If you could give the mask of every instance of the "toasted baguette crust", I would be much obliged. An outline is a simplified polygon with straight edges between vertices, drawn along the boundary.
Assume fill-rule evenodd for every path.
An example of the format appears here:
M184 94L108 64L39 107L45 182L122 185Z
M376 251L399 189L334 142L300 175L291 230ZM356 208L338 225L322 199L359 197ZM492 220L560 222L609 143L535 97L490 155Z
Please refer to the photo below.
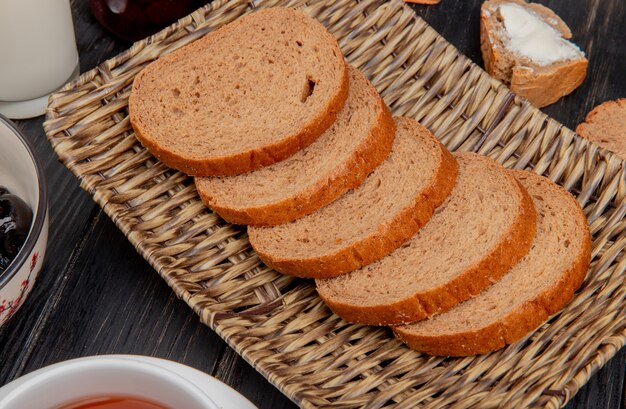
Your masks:
M399 325L421 320L454 307L460 302L475 296L492 283L500 278L518 261L527 253L533 241L536 229L536 212L530 196L513 176L508 174L515 189L522 198L519 211L508 232L503 235L504 239L487 255L478 263L472 266L454 279L432 290L416 293L409 297L391 304L368 306L346 303L326 297L318 291L320 296L334 312L348 322L352 322L373 325Z
M481 12L480 23L480 45L484 68L489 74L499 80L504 81L505 79L500 77L495 71L495 67L500 54L496 54L494 45L491 37L489 33L491 29L491 23L486 15Z
M586 237L576 258L569 269L562 274L558 282L525 303L502 319L476 331L469 331L452 334L441 334L437 336L427 336L405 331L400 327L393 328L394 334L413 349L433 355L450 356L467 356L486 353L499 349L518 340L539 326L571 300L575 292L583 282L590 264L591 252L591 238L585 216L574 198L568 194L570 200L576 203L577 213L571 216L579 220L582 234ZM509 171L513 174L525 171Z
M411 204L396 215L390 223L383 225L379 225L378 230L362 240L351 245L340 249L333 254L313 258L291 259L284 259L278 258L255 247L256 252L264 263L277 270L286 274L309 278L331 278L359 268L375 261L387 255L409 239L423 226L427 223L434 211L446 198L454 186L458 170L458 166L455 159L445 147L428 131L420 126L425 131L423 135L430 138L439 145L439 165L435 176L431 182L414 200ZM251 233L250 239L253 244L254 238Z
M295 133L287 135L276 141L257 148L245 150L222 156L214 155L198 158L166 148L148 131L150 124L145 122L141 114L142 104L140 93L146 77L165 71L173 62L183 60L189 55L200 49L201 43L209 43L218 37L217 33L224 34L243 24L250 16L246 16L222 27L214 32L152 63L142 70L134 79L129 100L129 116L137 138L150 153L168 166L193 176L230 176L245 173L269 165L287 158L299 150L315 141L320 135L334 123L338 112L342 109L348 95L348 72L347 65L343 63L342 81L324 108L318 111ZM334 37L324 29L322 34L328 38L328 45L334 49L334 54L343 60L343 55ZM265 9L254 14L267 13Z
M495 36L499 29L492 20L494 15L483 12L488 6L506 3L515 3L533 10L560 33L565 40L571 38L571 32L568 26L551 10L541 5L520 0L490 0L483 3L480 24L480 34L481 50L486 71L496 78L508 84L511 90L518 95L525 98L538 107L543 107L549 105L578 88L585 79L588 63L587 59L583 57L579 59L563 61L543 66L528 61L523 64L515 62L510 73L502 72L502 67L507 66L506 60L516 60L515 56L497 44Z
M542 107L552 104L564 96L569 94L581 85L585 78L588 65L588 60L583 58L579 60L572 60L557 64L541 69L532 70L524 67L514 67L510 85L511 91L527 99L538 107Z
M294 197L289 197L284 200L261 206L241 209L218 205L209 192L202 189L198 189L201 199L224 219L230 223L263 226L268 226L286 223L311 213L331 202L348 190L358 187L368 174L376 168L388 155L392 146L396 127L392 115L381 97L379 101L380 109L373 128L369 132L367 137L341 168L337 169L325 179L320 181L306 190Z

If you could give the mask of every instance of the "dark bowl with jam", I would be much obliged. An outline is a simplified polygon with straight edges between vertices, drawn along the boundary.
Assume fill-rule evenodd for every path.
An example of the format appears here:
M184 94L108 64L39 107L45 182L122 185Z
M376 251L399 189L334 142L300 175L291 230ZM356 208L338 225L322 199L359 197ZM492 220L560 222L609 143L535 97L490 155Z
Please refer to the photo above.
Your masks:
M29 140L12 122L0 114L0 325L4 324L24 303L34 284L41 269L46 248L48 232L48 201L46 184L42 167Z

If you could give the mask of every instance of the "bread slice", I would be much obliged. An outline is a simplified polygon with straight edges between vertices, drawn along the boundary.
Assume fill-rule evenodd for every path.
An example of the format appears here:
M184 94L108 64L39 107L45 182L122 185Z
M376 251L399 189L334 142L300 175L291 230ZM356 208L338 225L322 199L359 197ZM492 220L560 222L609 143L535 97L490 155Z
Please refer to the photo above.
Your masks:
M457 171L456 161L431 133L414 120L406 118L396 118L397 132L389 157L367 177L363 184L322 209L303 218L287 224L270 227L249 227L248 232L251 245L267 265L286 274L312 278L332 277L354 270L383 257L401 245L428 221L436 207L440 205L449 194L455 182Z
M244 173L282 160L316 140L334 121L345 101L348 91L347 67L335 38L319 23L298 11L285 8L270 8L245 16L158 60L141 71L134 80L129 103L130 119L138 139L155 156L169 166L195 176L231 175Z
M542 107L553 103L563 96L569 94L582 83L586 75L588 61L578 47L566 40L571 38L571 31L563 21L551 10L544 6L519 0L490 0L483 3L481 10L480 39L485 69L493 76L509 85L513 92L525 98L538 107ZM512 37L507 30L505 19L500 8L503 5L516 13L528 13L517 15L513 22L519 22L519 36ZM532 24L525 24L520 16L535 17L541 32L537 31L531 32Z
M586 115L585 121L577 126L576 131L579 135L615 153L622 159L626 159L626 98L622 98L614 101L607 101L599 105Z
M202 177L195 180L197 189L203 201L227 221L238 224L261 225L274 225L288 222L311 213L334 200L350 189L357 187L389 154L395 132L395 124L390 112L374 87L357 69L350 67L349 96L335 123L313 143L285 160L261 169L241 175L226 177Z
M536 328L564 306L572 297L583 281L590 263L591 241L587 221L579 205L571 195L547 179L527 171L512 171L533 198L537 211L537 234L529 253L498 282L473 299L469 300L446 312L430 319L394 328L394 333L413 349L435 355L462 356L486 353L512 343Z
M459 167L457 182L451 194L423 228L409 241L386 257L363 268L335 278L316 281L318 293L334 312L347 321L375 325L391 325L413 322L447 310L461 302L474 296L497 280L527 253L535 233L536 217L531 198L511 174L493 160L473 153L457 153L456 157Z

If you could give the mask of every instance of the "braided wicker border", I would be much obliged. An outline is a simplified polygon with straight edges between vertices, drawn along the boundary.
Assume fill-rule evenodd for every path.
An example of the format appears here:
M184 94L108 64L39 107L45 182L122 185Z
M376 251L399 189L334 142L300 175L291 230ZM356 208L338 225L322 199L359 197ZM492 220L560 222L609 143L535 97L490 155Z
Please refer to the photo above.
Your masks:
M196 313L262 374L302 407L352 408L357 407L539 407L556 408L565 404L587 380L626 344L626 220L626 172L622 161L584 140L512 94L457 51L400 1L359 0L302 0L216 1L88 72L51 97L44 128L57 155L151 265ZM265 267L249 246L244 229L226 223L202 205L191 179L156 162L135 139L126 113L131 80L149 62L258 7L296 6L321 21L337 38L348 60L371 79L396 115L412 116L427 126L452 150L473 150L489 156L511 168L530 169L547 176L573 193L583 206L593 233L593 260L587 279L571 303L538 330L511 346L490 354L460 359L425 356L406 349L386 329L348 324L332 314L317 296L312 282L283 276Z

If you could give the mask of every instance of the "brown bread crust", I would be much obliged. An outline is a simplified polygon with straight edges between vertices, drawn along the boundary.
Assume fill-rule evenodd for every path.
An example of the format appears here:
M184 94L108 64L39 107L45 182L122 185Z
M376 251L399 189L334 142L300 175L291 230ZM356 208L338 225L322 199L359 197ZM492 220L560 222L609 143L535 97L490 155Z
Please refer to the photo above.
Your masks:
M181 156L175 153L164 149L147 134L143 131L144 127L140 119L135 112L133 94L141 85L141 78L146 73L145 69L134 79L129 105L130 120L137 138L150 153L169 167L179 170L191 176L231 176L241 174L270 165L287 158L299 150L311 144L327 129L334 123L338 112L342 109L348 95L348 73L347 66L345 66L340 90L330 102L328 111L321 113L299 132L273 144L262 148L238 153L232 155L203 159L195 159Z
M559 281L532 299L526 302L503 319L477 331L469 331L452 334L443 334L436 336L425 336L404 331L400 328L393 328L394 334L411 348L423 352L433 355L448 356L468 356L490 352L501 348L518 340L538 327L552 315L557 312L570 301L576 291L583 282L590 264L591 252L591 239L586 218L575 199L568 194L570 200L575 203L579 211L574 215L579 221L586 239L571 267L561 275ZM525 171L509 171L513 174Z
M202 189L197 190L204 203L215 211L223 218L231 223L261 226L268 226L286 223L311 213L330 203L348 190L358 187L362 182L388 155L392 146L396 128L392 115L383 100L379 97L379 113L375 121L375 125L370 131L367 137L342 168L336 169L325 179L297 195L281 201L261 206L243 209L221 206L214 201L210 194Z
M518 181L511 175L507 174L510 178L517 191L522 197L521 205L517 216L508 232L503 235L504 239L480 262L467 269L464 273L452 280L434 289L414 294L410 297L391 304L372 306L356 305L337 301L320 296L334 312L348 322L352 322L373 325L400 325L421 320L450 309L461 302L477 295L491 284L499 279L518 261L528 252L533 241L536 229L536 213L531 197Z
M458 168L456 160L450 153L427 129L420 126L428 137L432 138L440 146L439 157L439 166L435 176L431 182L414 200L410 205L397 214L391 222L385 225L379 225L378 230L362 240L329 255L305 259L280 259L254 248L264 263L278 271L291 275L308 278L331 278L352 271L369 264L387 255L409 239L422 227L426 224L437 207L447 198L455 184ZM254 242L253 233L249 241Z

